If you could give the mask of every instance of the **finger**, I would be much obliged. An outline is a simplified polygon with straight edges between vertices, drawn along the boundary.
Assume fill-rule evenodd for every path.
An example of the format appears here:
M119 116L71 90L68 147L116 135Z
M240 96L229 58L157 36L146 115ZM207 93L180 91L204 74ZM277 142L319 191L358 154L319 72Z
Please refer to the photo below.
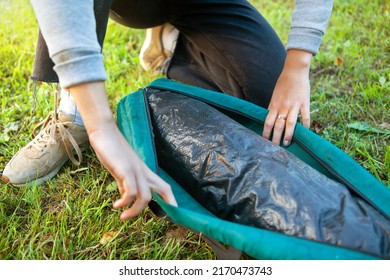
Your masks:
M150 194L149 198L146 196L142 196L142 199L141 197L136 199L134 203L130 208L123 211L120 216L120 219L124 221L125 220L127 220L140 214L147 206L151 199L151 195Z
M286 118L285 116L288 114L280 114L277 118L275 122L274 127L273 133L272 142L278 145L280 144L283 132L285 128Z
M173 206L177 207L178 205L171 188L171 186L159 177L157 176L156 176L151 180L154 182L151 182L152 186L153 186L152 189L161 196L164 201L172 205Z
M134 203L130 208L122 212L120 216L121 221L122 220L126 220L130 218L134 217L138 215L142 212L142 210L146 208L152 197L149 186L146 180L143 177L138 179L137 184L137 190L138 190L135 202Z
M131 204L134 200L136 193L136 185L135 178L131 177L125 179L121 181L117 181L118 185L118 189L120 190L121 198L120 198L114 202L114 206L113 204L114 209L117 209L125 207Z
M297 120L299 111L299 107L296 106L291 109L288 115L285 126L285 132L283 141L283 145L286 146L290 145L293 135Z
M264 124L262 136L267 139L271 139L270 138L277 116L277 111L274 110L270 110L267 116Z
M302 119L302 123L304 127L309 128L310 126L310 105L306 105L308 106L303 106L301 110Z

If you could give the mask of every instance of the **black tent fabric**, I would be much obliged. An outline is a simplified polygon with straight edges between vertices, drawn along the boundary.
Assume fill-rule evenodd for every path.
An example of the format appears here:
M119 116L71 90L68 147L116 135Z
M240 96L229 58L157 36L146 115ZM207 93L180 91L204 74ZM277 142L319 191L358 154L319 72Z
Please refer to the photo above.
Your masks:
M352 193L343 185L330 179L309 166L284 149L259 136L209 105L195 99L166 91L149 90L148 99L151 112L159 165L166 171L208 210L220 218L301 238L318 241L388 258L390 257L390 222L360 197Z

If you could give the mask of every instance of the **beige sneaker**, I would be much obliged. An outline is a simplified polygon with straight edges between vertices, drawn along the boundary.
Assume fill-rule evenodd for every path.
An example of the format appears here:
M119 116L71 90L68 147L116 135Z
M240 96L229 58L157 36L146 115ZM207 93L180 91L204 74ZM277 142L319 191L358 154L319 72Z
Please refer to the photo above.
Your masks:
M175 27L168 23L163 25L151 28L146 29L146 34L144 43L141 49L140 56L140 63L142 67L146 70L151 70L157 72L163 72L168 65L175 48L179 32Z
M88 137L84 127L74 123L74 117L62 114L58 117L53 110L44 121L39 124L34 130L34 135L37 128L42 127L42 131L29 143L18 152L10 161L6 166L4 170L1 178L4 183L9 183L15 186L22 186L26 184L41 184L56 175L60 168L70 159L74 164L79 165L82 160L81 150L86 148L88 141ZM74 151L77 155L78 160L73 156Z

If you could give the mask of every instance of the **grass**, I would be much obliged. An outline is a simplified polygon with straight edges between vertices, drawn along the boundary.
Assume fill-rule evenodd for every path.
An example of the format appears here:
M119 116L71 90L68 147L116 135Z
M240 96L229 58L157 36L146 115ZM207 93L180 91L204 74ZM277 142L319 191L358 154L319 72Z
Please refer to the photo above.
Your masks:
M112 203L118 194L111 177L102 167L91 150L88 150L80 170L68 163L56 177L40 187L20 188L2 185L0 189L0 259L212 259L216 256L203 240L201 236L153 215L148 209L140 216L125 223L118 220L119 212L112 208ZM390 34L386 24L389 20L389 5L382 1L356 1L336 1L333 14L319 54L314 59L311 72L312 90L311 110L314 123L313 130L346 152L386 185L390 187L390 111L390 72L389 68ZM32 69L37 31L37 26L33 12L27 0L0 0L0 97L1 103L0 170L17 151L31 140L31 128L46 116L52 107L51 87L46 85L38 87L34 96L34 85L28 78ZM123 96L146 85L158 76L142 71L139 65L138 55L143 39L143 30L131 30L110 22L104 47L105 62L109 78L107 85L113 113L118 102ZM293 1L264 1L252 0L254 4L272 24L286 43Z

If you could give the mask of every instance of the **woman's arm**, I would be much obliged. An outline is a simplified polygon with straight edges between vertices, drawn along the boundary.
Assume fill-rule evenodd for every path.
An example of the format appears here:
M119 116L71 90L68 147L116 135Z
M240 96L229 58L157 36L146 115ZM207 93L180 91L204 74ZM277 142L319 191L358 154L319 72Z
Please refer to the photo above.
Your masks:
M31 0L41 31L48 47L50 56L55 64L55 70L59 78L61 87L69 89L80 112L89 137L90 142L99 160L117 181L121 198L114 203L114 208L118 209L132 205L129 209L123 211L120 218L125 220L140 213L151 199L151 190L159 193L166 202L173 205L177 205L170 186L161 179L148 168L136 154L121 134L115 122L111 112L104 84L106 77L100 46L97 39L93 6L93 0L65 0L61 1L43 0Z
M333 4L333 0L297 0L294 12L293 12L291 28L287 45L287 54L283 70L277 82L268 108L269 112L266 119L263 133L263 137L270 139L272 133L272 141L276 144L280 144L283 136L283 145L290 145L297 120L299 114L301 114L302 122L305 127L310 127L310 90L309 73L312 56L317 53L331 13Z
M176 201L169 185L150 170L136 154L127 142L119 130L114 120L108 103L107 96L103 82L93 82L73 86L69 88L74 98L80 112L89 137L90 143L100 161L116 180L121 197L114 204L115 209L126 207L132 204L132 206L121 214L121 219L125 220L137 215L146 207L151 198L151 191L155 191L168 203L177 207Z

